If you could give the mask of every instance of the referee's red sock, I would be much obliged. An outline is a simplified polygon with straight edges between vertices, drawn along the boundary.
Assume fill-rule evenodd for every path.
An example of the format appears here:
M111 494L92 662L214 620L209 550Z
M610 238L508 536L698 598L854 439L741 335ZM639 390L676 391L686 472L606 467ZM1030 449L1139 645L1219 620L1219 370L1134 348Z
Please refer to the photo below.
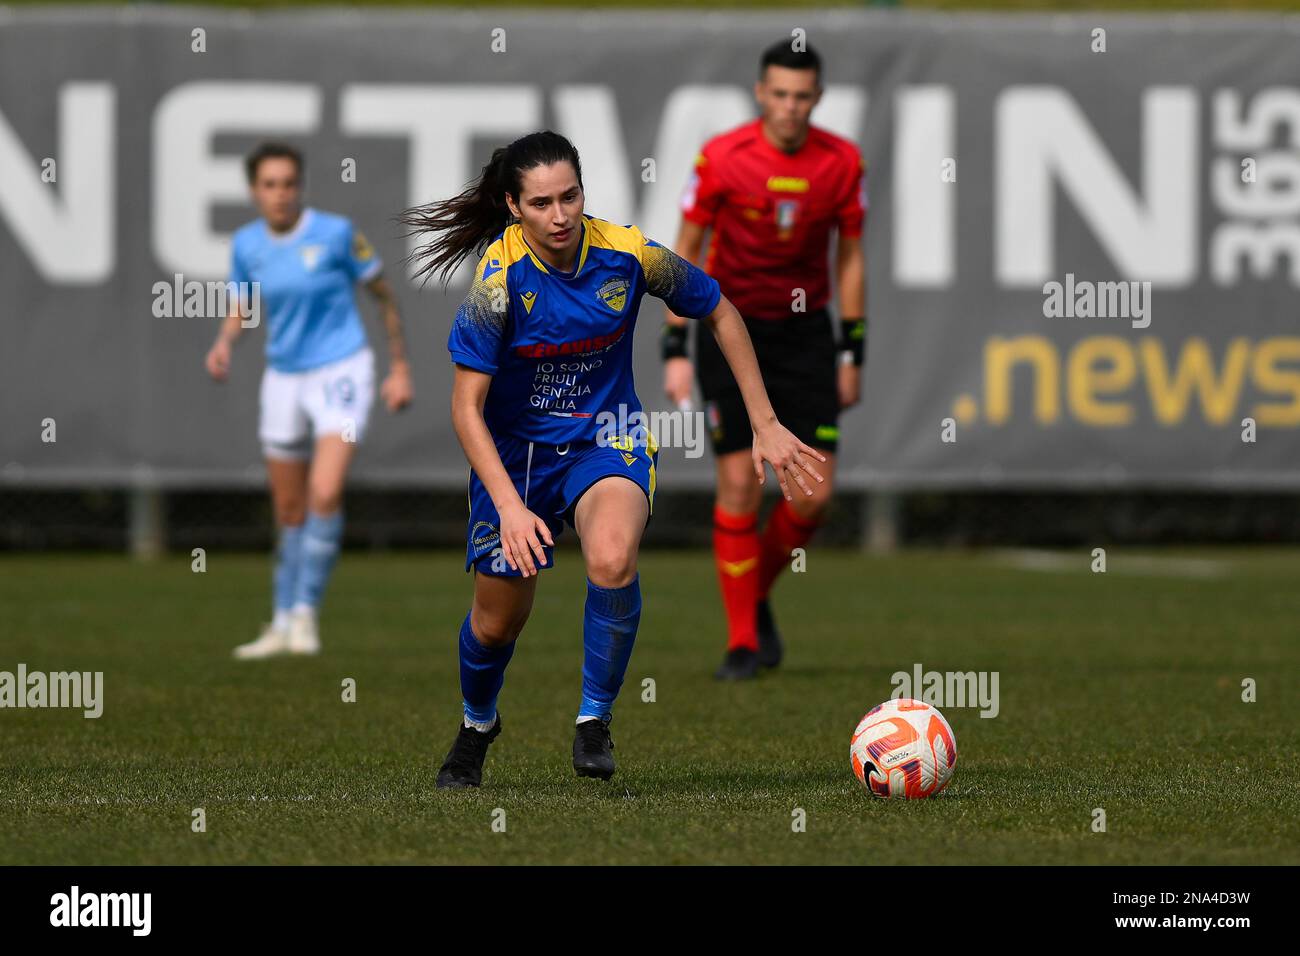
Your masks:
M756 610L760 552L756 513L732 514L715 505L713 513L713 539L716 564L723 601L728 623L728 650L747 648L756 651L758 646L756 618Z
M773 584L782 571L791 564L793 550L805 546L813 535L820 522L800 517L786 499L778 498L761 536L761 554L756 595L756 600L765 600Z

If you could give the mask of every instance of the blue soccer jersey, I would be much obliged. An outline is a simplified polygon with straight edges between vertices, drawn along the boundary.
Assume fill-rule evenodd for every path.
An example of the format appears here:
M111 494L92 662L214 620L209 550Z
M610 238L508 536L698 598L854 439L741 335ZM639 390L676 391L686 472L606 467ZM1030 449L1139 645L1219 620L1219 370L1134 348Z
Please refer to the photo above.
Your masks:
M584 215L580 252L572 273L562 273L544 264L526 244L520 224L510 225L488 248L478 264L470 291L457 313L447 343L453 361L494 376L485 402L484 419L491 433L553 444L598 439L600 412L618 413L622 405L629 420L642 409L634 388L632 358L633 331L644 292L661 299L678 315L699 319L711 313L722 295L716 280L660 244L645 238L636 226L620 226Z
M373 248L347 218L308 208L302 211L298 224L288 234L276 235L261 218L240 228L233 236L230 277L233 283L260 283L260 316L267 328L267 365L281 372L299 372L319 367L352 355L366 345L366 334L355 302L354 285L377 277L383 265Z

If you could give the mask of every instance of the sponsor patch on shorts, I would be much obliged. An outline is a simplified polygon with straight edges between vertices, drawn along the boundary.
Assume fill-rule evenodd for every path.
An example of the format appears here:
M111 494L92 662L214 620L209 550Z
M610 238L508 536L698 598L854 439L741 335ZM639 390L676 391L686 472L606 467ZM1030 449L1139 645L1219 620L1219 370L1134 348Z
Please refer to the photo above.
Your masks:
M500 537L499 532L492 523L480 520L475 523L471 532L471 541L474 553L478 555L489 549L494 547L499 543Z

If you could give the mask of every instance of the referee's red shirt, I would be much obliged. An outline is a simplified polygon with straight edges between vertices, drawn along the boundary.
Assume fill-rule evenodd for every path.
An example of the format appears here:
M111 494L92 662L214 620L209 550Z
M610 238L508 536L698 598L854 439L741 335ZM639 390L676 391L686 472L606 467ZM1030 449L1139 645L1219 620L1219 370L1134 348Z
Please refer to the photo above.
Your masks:
M826 306L830 298L829 237L833 227L844 237L860 237L867 207L864 164L854 143L813 126L804 145L787 155L766 141L759 119L711 139L697 157L694 171L681 200L684 218L713 230L704 270L717 279L725 295L745 317L761 319L790 316L797 288L805 290L805 310L811 312Z

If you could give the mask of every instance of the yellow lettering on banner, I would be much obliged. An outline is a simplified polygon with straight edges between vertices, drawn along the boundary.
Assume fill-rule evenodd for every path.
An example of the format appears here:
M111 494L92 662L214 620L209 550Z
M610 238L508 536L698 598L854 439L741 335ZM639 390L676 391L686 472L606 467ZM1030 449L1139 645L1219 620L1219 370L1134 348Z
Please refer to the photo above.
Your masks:
M985 347L985 359L986 417L991 424L998 425L1005 423L1011 415L1012 373L1015 366L1024 363L1030 363L1034 370L1034 415L1039 424L1053 424L1060 416L1059 383L1059 359L1053 343L1044 337L1034 335L1008 339L993 337L987 340Z
M1130 343L1119 336L1097 336L1081 340L1071 352L1068 362L1067 383L1069 406L1072 414L1082 423L1098 427L1113 427L1131 424L1135 416L1132 402L1101 401L1099 395L1120 393L1132 386L1136 372L1136 361Z
M1176 370L1171 378L1162 342L1157 338L1147 337L1141 340L1139 347L1154 414L1159 423L1166 426L1178 424L1185 419L1193 388L1199 395L1205 420L1211 424L1222 425L1229 421L1238 404L1250 347L1249 341L1241 337L1230 341L1223 363L1222 375L1217 378L1212 356L1205 340L1195 336L1185 341L1177 359Z
M1167 427L1185 423L1198 410L1206 425L1223 426L1248 413L1260 427L1300 428L1300 337L1275 337L1254 342L1241 336L1230 340L1219 358L1204 338L1192 337L1177 345L1150 336L1133 343L1123 336L1084 336L1068 349L1062 370L1062 349L1044 336L989 337L984 344L985 421L1000 426L1012 419L1016 376L1023 365L1029 367L1034 421L1041 426L1055 425L1060 417L1061 372L1070 418L1090 427L1120 427L1133 425L1137 417L1135 396L1121 397L1143 378L1155 422ZM1249 385L1260 393L1258 400L1246 410L1244 389Z
M1259 426L1294 427L1300 424L1300 369L1281 369L1277 368L1278 362L1300 361L1300 338L1282 337L1263 340L1257 345L1252 364L1252 375L1255 385L1261 392L1290 394L1291 402L1259 403L1253 407L1252 414Z

